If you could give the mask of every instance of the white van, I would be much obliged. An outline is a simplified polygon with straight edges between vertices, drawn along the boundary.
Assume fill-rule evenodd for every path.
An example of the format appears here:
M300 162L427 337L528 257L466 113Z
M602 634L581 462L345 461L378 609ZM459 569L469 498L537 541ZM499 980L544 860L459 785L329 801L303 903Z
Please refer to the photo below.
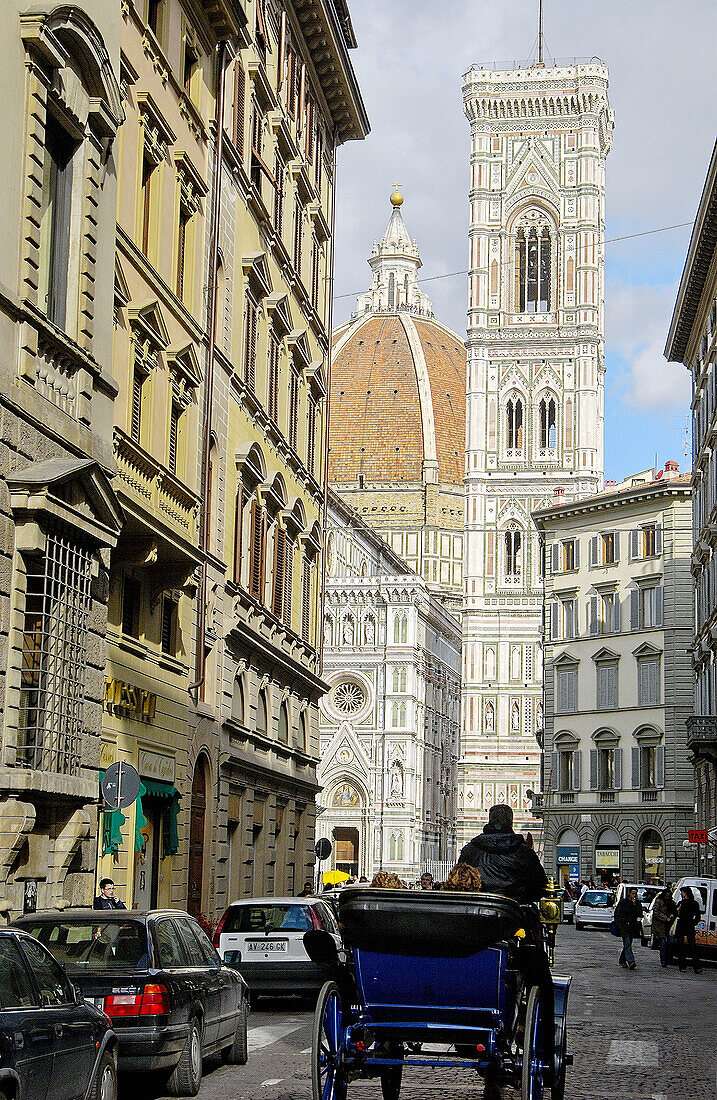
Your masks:
M673 895L673 899L677 904L681 898L680 891L682 887L687 886L691 888L694 896L700 906L701 918L696 928L696 943L701 955L706 957L717 954L717 878L711 878L695 876L687 876L677 882Z

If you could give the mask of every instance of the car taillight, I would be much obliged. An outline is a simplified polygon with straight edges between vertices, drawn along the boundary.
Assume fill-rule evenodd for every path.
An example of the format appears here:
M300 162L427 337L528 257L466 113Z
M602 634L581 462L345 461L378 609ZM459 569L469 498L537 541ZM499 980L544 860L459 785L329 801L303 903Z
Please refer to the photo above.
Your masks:
M309 907L312 923L313 928L321 931L323 927L319 917L313 907Z
M216 928L213 939L213 944L218 950L220 946L220 938L228 913L228 909L221 918Z
M112 994L105 997L104 1008L105 1014L111 1018L156 1015L167 1015L170 1010L169 994L165 986L157 984L145 985L142 994Z

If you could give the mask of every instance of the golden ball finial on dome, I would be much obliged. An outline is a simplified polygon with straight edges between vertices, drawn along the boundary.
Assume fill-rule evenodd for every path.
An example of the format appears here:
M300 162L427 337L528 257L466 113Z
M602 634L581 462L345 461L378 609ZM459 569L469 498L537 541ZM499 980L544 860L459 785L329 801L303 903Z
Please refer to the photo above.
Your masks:
M394 208L398 208L403 204L404 198L399 189L397 184L396 188L393 192L390 197L390 201Z

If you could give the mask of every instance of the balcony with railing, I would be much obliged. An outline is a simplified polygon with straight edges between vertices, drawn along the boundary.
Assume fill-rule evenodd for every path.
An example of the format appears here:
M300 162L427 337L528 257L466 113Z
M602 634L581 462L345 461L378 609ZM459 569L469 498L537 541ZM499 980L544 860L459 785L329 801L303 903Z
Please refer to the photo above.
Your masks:
M709 715L694 715L687 719L687 748L699 758L717 761L717 716Z
M115 429L115 454L121 491L128 493L140 507L156 520L158 518L184 540L192 545L196 545L199 498L164 466L158 462L121 430Z

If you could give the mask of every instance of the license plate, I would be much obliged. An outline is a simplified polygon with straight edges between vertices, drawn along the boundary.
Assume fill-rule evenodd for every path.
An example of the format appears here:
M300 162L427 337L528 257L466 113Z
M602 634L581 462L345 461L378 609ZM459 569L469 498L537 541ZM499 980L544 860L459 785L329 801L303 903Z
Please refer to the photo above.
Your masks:
M268 940L264 941L249 941L247 944L247 951L278 952L286 952L288 948L288 941L284 940Z

